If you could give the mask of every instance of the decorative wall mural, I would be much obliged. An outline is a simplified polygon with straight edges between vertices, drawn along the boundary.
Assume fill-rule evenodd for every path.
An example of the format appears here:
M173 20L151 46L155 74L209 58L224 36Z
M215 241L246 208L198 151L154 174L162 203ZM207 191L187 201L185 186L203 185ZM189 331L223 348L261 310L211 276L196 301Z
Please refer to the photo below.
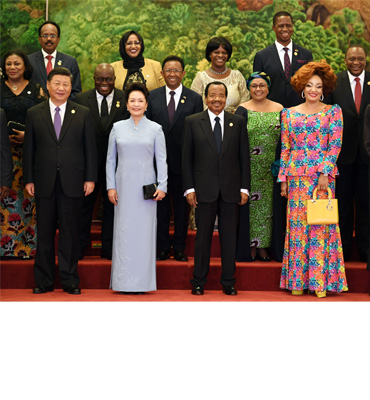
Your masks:
M137 30L143 36L145 43L145 57L161 61L169 54L177 54L184 58L187 72L184 83L189 86L197 71L206 69L208 65L205 55L205 45L212 36L226 36L233 45L233 54L228 66L234 69L238 69L246 76L251 72L255 53L274 42L275 36L272 30L272 18L276 11L285 10L292 14L295 22L293 40L297 43L311 50L315 59L326 59L337 72L345 69L344 60L344 52L350 44L358 43L365 47L370 61L370 1L320 0L221 0L217 1L127 0L49 0L49 19L57 22L62 27L61 40L57 50L73 55L77 58L81 70L83 90L93 88L93 70L99 62L112 62L120 59L118 48L119 40L124 32L131 29ZM46 1L28 0L19 1L9 0L1 0L1 55L10 49L18 48L30 53L39 49L37 28L44 20Z

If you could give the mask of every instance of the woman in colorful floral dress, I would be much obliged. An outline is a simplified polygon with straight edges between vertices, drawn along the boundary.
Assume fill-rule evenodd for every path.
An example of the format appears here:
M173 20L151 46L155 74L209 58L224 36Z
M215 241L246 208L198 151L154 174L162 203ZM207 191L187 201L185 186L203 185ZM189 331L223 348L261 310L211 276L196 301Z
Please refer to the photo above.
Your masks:
M318 197L327 199L327 189L329 188L335 196L335 178L338 173L336 163L341 147L343 124L341 108L337 105L332 106L322 103L323 98L334 89L336 81L335 73L325 61L320 62L311 62L300 68L291 79L292 87L306 100L302 104L282 111L282 139L281 164L278 179L281 183L281 195L288 198L287 225L280 288L291 290L293 295L301 295L305 289L315 292L318 297L325 297L327 291L340 292L348 290L345 272L341 238L338 224L324 225L307 225L306 201L312 198L314 189L318 187Z
M271 170L271 165L275 159L276 149L280 136L280 113L283 108L281 104L272 101L267 98L271 84L270 78L263 72L254 72L247 80L247 87L251 96L251 100L241 104L236 111L236 114L243 116L246 122L250 147L251 169L251 190L248 203L240 208L238 233L237 256L237 261L253 261L257 258L261 261L270 261L267 251L271 244L273 217L273 186L274 182Z
M22 164L23 156L23 150L24 128L27 110L37 104L48 99L40 85L31 80L33 69L27 57L23 52L17 50L9 52L4 56L2 66L3 76L1 80L1 106L4 110L7 118L10 138L13 162L13 183L8 196L1 201L1 240L0 257L13 257L28 258L34 255L36 251L36 211L34 199L30 197L24 189Z

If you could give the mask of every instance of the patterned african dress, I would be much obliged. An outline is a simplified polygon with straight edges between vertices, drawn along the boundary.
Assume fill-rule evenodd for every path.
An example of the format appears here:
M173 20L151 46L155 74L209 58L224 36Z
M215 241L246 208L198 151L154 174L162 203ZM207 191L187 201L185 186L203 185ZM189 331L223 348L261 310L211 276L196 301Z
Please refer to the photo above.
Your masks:
M307 200L311 199L321 173L328 174L330 188L335 196L335 176L339 174L336 163L341 147L343 121L341 108L337 105L332 106L328 105L320 112L308 115L300 113L291 109L283 109L282 114L282 140L281 163L278 179L281 182L287 181L288 187L287 226L280 287L284 289L293 290L327 291L340 292L348 290L345 272L342 246L339 228L339 224L323 225L307 225L307 215L306 206ZM318 197L327 198L327 191L318 191Z
M247 110L243 107L239 107L235 113L246 117L250 151L251 169L251 188L249 200L249 221L250 231L249 238L251 247L264 248L270 247L271 243L272 227L273 205L273 178L271 170L271 165L275 159L276 147L281 134L280 119L280 111L276 112L259 112Z
M36 251L36 210L34 198L28 195L24 188L22 163L23 155L23 145L12 145L13 171L13 183L9 194L1 203L1 244L0 255L11 257L24 257L33 256ZM13 121L25 125L27 110L37 104L47 99L41 90L41 86L31 81L29 83L19 95L15 95L5 83L1 80L1 106L4 110L8 121Z

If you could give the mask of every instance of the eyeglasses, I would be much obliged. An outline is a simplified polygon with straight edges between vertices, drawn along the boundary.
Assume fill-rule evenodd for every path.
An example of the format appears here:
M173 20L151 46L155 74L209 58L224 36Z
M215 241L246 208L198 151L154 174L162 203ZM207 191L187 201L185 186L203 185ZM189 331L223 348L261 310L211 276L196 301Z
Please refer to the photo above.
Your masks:
M125 46L129 46L136 45L136 46L141 45L140 41L134 41L132 42L127 42L126 41Z
M48 34L44 34L42 35L41 36L41 37L46 39L49 38L49 37L55 39L53 38L57 38L57 35L53 34L49 35Z
M250 88L255 90L256 89L259 87L259 88L264 89L268 86L265 84L253 84L249 86L251 87Z
M163 71L166 75L167 74L175 73L175 74L183 72L182 70L176 69L174 69L170 70L172 69L167 69Z
M114 82L114 78L108 78L94 77L95 82L99 84L103 83L105 81L110 84L112 84Z
M208 97L212 99L220 98L221 99L226 99L226 95L222 94L208 94L207 98Z

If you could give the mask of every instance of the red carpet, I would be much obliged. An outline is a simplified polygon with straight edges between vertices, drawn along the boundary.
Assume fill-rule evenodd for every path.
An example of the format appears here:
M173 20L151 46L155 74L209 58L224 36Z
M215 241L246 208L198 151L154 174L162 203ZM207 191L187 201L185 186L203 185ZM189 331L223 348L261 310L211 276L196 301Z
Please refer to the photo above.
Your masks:
M122 295L116 292L110 290L88 289L83 289L81 295L70 295L64 292L60 289L53 292L39 295L33 295L31 289L2 289L0 295L1 302L28 302L32 301L37 302L107 302L298 302L365 302L370 302L370 295L366 293L354 293L328 294L327 298L319 299L314 295L306 294L299 296L292 296L288 291L238 291L238 296L226 296L220 291L212 291L206 290L204 296L192 296L189 290L160 290L142 295Z
M240 294L235 298L230 298L222 294L219 281L221 273L220 249L217 232L215 232L212 247L210 271L205 289L207 295L198 299L190 295L190 284L194 263L193 255L195 231L189 231L187 246L188 262L179 262L173 259L157 262L157 292L143 296L130 296L124 299L108 290L110 278L111 261L99 258L100 248L95 246L99 244L100 230L99 224L94 224L92 231L92 244L86 253L84 259L79 262L79 273L81 280L80 286L84 292L84 296L73 296L57 291L43 295L32 295L31 289L34 285L33 270L33 260L1 260L1 301L8 301L141 301L316 301L315 296L305 296L297 298L279 290L279 284L281 269L281 263L273 262L265 263L261 262L237 263L236 278L236 287ZM366 264L359 262L347 262L346 269L349 288L349 293L331 296L323 301L359 301L357 297L353 297L354 294L363 294L360 301L368 301L368 294L370 290L370 271L366 271ZM55 289L61 289L58 273L56 273Z

